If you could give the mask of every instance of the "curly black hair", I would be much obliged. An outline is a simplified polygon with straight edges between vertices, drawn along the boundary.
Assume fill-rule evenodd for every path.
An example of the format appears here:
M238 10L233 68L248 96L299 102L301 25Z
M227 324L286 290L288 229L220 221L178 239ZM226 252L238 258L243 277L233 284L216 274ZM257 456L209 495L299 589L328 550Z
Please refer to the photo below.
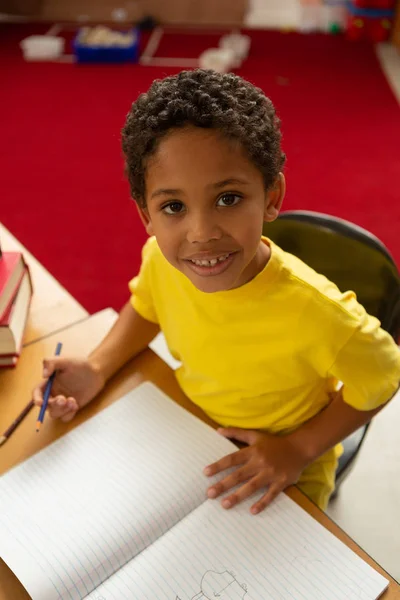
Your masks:
M153 82L147 93L142 93L132 105L122 132L122 147L125 159L125 167L131 190L132 196L140 206L145 207L145 175L146 161L156 150L159 142L170 130L190 125L218 130L227 138L239 141L253 163L261 171L267 189L274 183L285 162L285 155L281 149L280 121L276 115L274 106L261 90L235 74L222 74L209 70L183 71L176 75L167 77Z

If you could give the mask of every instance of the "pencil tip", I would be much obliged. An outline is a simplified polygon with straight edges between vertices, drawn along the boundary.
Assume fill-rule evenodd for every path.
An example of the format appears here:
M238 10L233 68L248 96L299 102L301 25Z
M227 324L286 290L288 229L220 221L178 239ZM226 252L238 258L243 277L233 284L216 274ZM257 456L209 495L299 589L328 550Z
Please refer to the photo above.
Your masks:
M3 435L4 436L0 436L0 446L5 442L7 438Z
M41 422L39 421L37 421L36 426L36 432L39 432L41 424Z

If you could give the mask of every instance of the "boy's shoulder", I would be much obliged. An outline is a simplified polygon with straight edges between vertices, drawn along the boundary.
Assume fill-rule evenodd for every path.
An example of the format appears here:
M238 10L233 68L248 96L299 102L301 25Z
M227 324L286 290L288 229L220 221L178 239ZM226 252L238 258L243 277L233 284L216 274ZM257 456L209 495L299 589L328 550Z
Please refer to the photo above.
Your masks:
M327 316L336 316L353 322L358 321L365 316L365 309L358 303L355 292L351 290L340 290L335 283L330 280L323 274L317 272L296 256L285 251L271 241L271 247L272 255L279 264L280 279L283 287L290 286L293 293L294 297L301 298L306 302L309 307L314 307L317 312L323 311Z
M143 258L156 256L157 254L161 254L161 251L159 247L156 239L155 236L150 236L146 241L143 246L142 253Z
M142 249L142 263L147 265L151 265L152 263L156 264L160 262L170 264L166 260L164 256L161 251L155 236L150 236L146 241Z

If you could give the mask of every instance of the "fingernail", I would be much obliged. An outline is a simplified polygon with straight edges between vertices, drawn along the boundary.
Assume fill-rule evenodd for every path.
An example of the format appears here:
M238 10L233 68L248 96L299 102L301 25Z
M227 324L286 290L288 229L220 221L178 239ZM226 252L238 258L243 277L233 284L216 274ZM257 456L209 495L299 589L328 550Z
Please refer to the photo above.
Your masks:
M230 500L226 499L225 498L222 502L222 506L227 509L231 507L232 506L232 502Z
M208 476L210 476L212 473L212 471L210 467L205 467L203 471L204 474Z
M254 515L259 513L259 509L256 507L252 507L251 509L251 513L254 514Z
M49 376L49 372L47 368L44 368L43 371L43 377L45 378Z
M207 493L208 497L211 498L215 498L217 496L217 492L216 492L215 488L210 488Z

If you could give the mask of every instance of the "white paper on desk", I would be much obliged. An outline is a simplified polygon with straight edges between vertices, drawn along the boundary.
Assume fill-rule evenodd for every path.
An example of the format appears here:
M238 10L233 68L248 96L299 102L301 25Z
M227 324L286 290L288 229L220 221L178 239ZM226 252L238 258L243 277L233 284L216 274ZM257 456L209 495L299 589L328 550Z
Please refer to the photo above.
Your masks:
M140 599L175 600L298 600L370 600L379 597L387 583L384 579L290 499L282 493L266 511L255 517L248 512L253 500L237 506L233 511L223 511L218 502L209 500L196 509L141 554L106 581L86 600L136 600Z
M175 359L170 352L165 339L164 335L160 332L149 345L152 350L174 370L181 366L181 362Z
M34 600L80 600L205 500L209 481L202 473L204 466L231 452L235 446L168 398L152 384L145 383L50 446L4 475L0 480L0 556L16 574Z
M280 600L376 600L388 582L287 497L282 494L269 509L257 516L250 515L248 509L252 501L225 512L217 501L205 500L208 481L201 468L236 448L231 443L171 401L152 385L147 382L24 463L0 478L0 555L15 573L35 600L205 600L218 593L221 600Z

